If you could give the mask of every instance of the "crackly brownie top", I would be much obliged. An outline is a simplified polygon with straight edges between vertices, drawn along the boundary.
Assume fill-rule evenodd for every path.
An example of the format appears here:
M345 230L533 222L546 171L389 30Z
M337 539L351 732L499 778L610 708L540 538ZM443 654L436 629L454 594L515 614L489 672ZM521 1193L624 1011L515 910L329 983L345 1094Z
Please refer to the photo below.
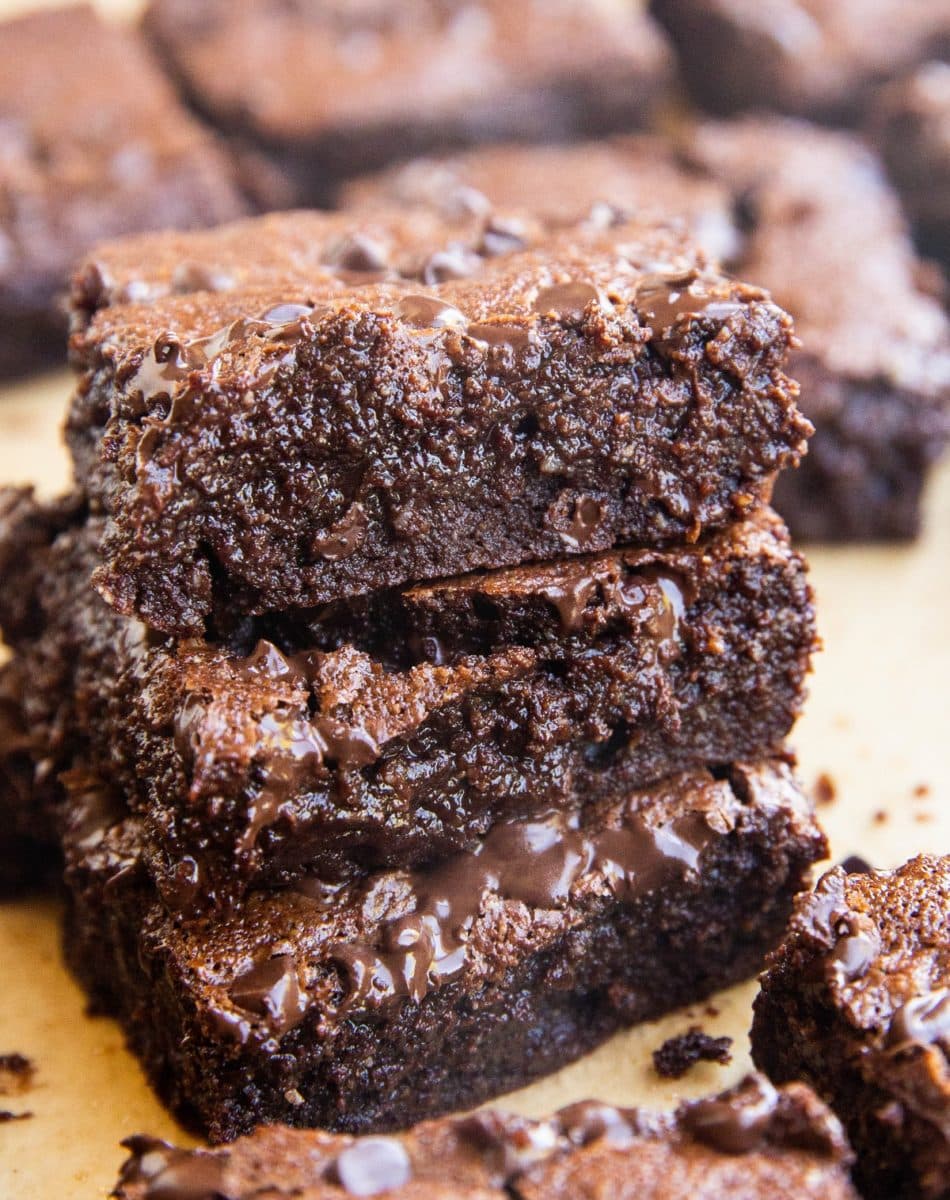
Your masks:
M683 219L697 242L716 261L730 260L738 251L739 237L734 218L732 194L726 184L688 167L668 140L645 133L569 145L524 146L512 143L485 147L444 159L423 158L347 184L340 197L351 209L393 204L431 207L450 220L463 210L502 212L509 223L531 212L549 226L569 225L581 220L607 216L612 208L668 219Z
M22 257L37 271L46 267L66 272L69 254L81 254L96 237L142 227L145 215L157 205L156 192L161 195L160 218L165 225L232 219L246 210L233 185L230 165L206 131L188 115L135 32L100 20L90 5L24 15L0 24L0 283ZM166 184L167 174L187 171L192 184L177 201ZM37 212L43 212L43 237L38 237Z
M675 1114L660 1114L587 1100L572 1104L547 1119L533 1120L491 1110L423 1123L403 1135L354 1137L268 1125L218 1151L180 1150L150 1137L132 1137L124 1143L130 1151L116 1193L123 1200L245 1200L258 1195L316 1200L384 1194L419 1200L447 1196L478 1200L507 1196L532 1200L598 1195L646 1198L709 1197L740 1171L748 1183L742 1196L852 1197L844 1169L851 1158L839 1123L806 1087L793 1085L777 1090L760 1076L750 1076L722 1095L682 1105Z
M269 0L152 0L145 25L201 104L223 123L250 127L258 136L277 142L308 140L328 129L351 129L356 135L361 126L402 124L437 125L440 119L461 119L495 93L517 90L529 115L532 103L525 90L564 79L593 79L611 72L619 88L633 75L665 76L670 68L669 52L662 36L640 6L609 0L561 0L556 5L543 0L481 0L477 3L449 0L299 0L276 4Z
M849 874L838 867L823 877L814 894L803 898L793 919L786 945L775 952L770 971L784 971L788 963L802 964L807 977L822 984L849 1036L860 1048L860 1069L873 1081L940 1128L943 1138L950 1138L950 857L923 855L896 870Z
M534 819L497 823L477 849L415 871L383 871L340 885L305 876L286 889L252 892L233 914L180 923L164 915L142 874L143 835L137 818L122 817L99 782L77 770L70 780L69 829L65 837L72 886L119 897L123 879L144 891L143 936L162 948L168 972L180 979L225 1038L260 1046L275 1037L290 1046L300 1021L318 1019L327 1036L347 1017L411 999L418 1003L433 989L457 981L470 990L493 985L528 951L534 953L609 904L641 897L677 878L696 879L712 846L748 819L755 822L777 814L805 837L814 831L809 809L786 764L768 763L733 767L723 779L698 769L580 812L554 812Z
M776 299L793 314L805 354L820 357L831 370L872 382L880 378L898 387L945 395L950 387L950 329L941 305L919 286L919 264L908 237L898 201L873 153L853 137L790 120L750 118L739 122L701 124L687 142L687 157L732 187L746 234L735 267L745 276L773 289Z

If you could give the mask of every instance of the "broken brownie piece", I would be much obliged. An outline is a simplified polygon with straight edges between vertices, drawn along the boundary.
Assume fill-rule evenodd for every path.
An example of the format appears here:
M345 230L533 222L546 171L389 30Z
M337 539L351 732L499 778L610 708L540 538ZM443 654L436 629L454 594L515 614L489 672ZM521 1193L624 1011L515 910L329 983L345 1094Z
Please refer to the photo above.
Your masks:
M652 1054L655 1071L664 1078L678 1079L685 1075L698 1061L714 1062L724 1065L731 1061L731 1050L733 1039L729 1037L712 1037L695 1024L682 1034L669 1038Z
M938 1200L950 1191L950 857L924 855L895 871L847 874L839 867L824 876L814 893L801 898L785 941L770 958L756 1003L752 1038L755 1061L777 1082L800 1078L810 1083L839 1113L857 1154L856 1178L864 1196L882 1200Z
M274 221L240 229L241 261L262 263L266 284L101 308L72 341L81 377L68 428L80 483L109 516L95 583L114 608L170 633L202 633L207 619L223 609L249 613L316 604L416 580L609 548L619 543L671 544L727 524L770 491L775 472L798 461L811 427L796 410L797 389L783 372L792 337L790 320L764 293L721 276L679 233L650 223L622 222L608 229L581 225L543 237L528 250L513 241L466 259L465 278L427 285L395 279L355 284L352 270L332 266L339 244L339 218L284 217L289 244L298 245L300 221L314 246L296 267ZM196 236L194 261L216 269L232 260L235 232ZM442 239L428 242L429 255L452 243L448 226ZM167 258L157 238L154 252L160 278ZM109 274L109 251L103 251L96 275ZM282 285L272 267L275 259L286 264Z
M557 5L487 0L475 4L425 0L352 4L341 1L277 6L267 0L151 0L143 26L193 105L225 132L265 152L286 172L300 204L325 203L341 178L415 154L498 139L558 140L647 125L663 102L673 77L672 57L663 35L640 5L561 0Z
M202 226L233 219L247 210L232 163L215 139L187 114L136 33L98 18L90 4L25 15L0 23L0 378L65 359L66 320L59 303L71 270L98 240L144 229Z
M284 1195L310 1200L381 1194L411 1200L534 1200L604 1196L616 1200L749 1200L855 1200L846 1169L851 1157L839 1123L814 1095L799 1084L776 1090L762 1078L751 1076L723 1095L684 1104L672 1115L616 1107L595 1101L580 1101L539 1122L493 1110L424 1123L402 1135L359 1137L267 1126L221 1150L185 1150L139 1135L124 1142L130 1152L114 1194L122 1200L157 1200L161 1197Z
M950 63L934 61L926 64L908 78L896 83L886 90L878 104L871 131L913 224L923 251L950 265Z
M114 613L88 584L96 559L99 521L80 522L8 571L11 597L25 597L44 629L20 640L8 629L27 688L24 704L36 759L68 766L78 752L106 776L121 783L133 808L145 814L146 856L165 901L172 909L232 902L249 886L286 882L308 869L337 880L369 867L414 865L471 846L497 820L575 806L691 767L778 752L799 710L815 635L812 600L803 565L775 514L760 509L743 522L693 547L669 551L625 550L441 581L372 597L358 606L276 614L240 624L219 642L165 639ZM27 507L0 534L0 555L44 522Z
M558 1068L621 1027L700 999L753 971L779 935L811 865L827 851L807 801L783 764L765 763L693 772L574 811L496 825L478 846L424 870L374 873L338 886L307 877L284 889L253 892L231 913L185 923L167 914L143 866L144 843L138 818L122 816L106 786L89 775L84 789L72 791L65 836L71 906L66 944L70 962L99 1007L118 1016L155 1086L171 1107L220 1142L274 1120L354 1132L390 1129L479 1102Z
M636 137L566 148L486 148L439 163L421 161L351 184L344 197L364 211L389 201L450 215L464 196L480 195L485 209L496 205L495 226L506 227L500 213L511 212L517 227L532 210L550 223L658 208L681 218L708 253L727 262L736 274L764 285L792 313L803 347L793 355L790 372L802 382L801 408L817 427L801 469L780 475L774 500L796 536L819 540L913 537L919 529L921 495L929 468L942 452L950 429L950 331L941 305L921 286L922 266L911 247L896 199L873 155L857 139L793 121L763 118L728 124L708 123L682 133L675 147L656 138Z
M716 113L727 114L746 109L771 109L839 124L861 124L877 87L932 57L941 57L950 50L950 14L939 0L735 0L652 0L652 10L669 32L679 53L686 82L698 104Z

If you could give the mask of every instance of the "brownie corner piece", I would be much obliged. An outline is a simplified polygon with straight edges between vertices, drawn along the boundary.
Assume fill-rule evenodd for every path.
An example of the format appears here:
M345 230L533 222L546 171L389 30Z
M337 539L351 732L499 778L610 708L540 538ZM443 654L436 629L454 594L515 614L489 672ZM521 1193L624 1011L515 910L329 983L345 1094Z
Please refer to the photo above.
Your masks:
M67 880L71 895L68 942L70 962L100 1007L117 1015L153 1082L169 1105L220 1142L265 1121L356 1132L390 1130L482 1101L555 1069L591 1048L617 1029L694 1001L755 971L784 928L791 904L826 845L808 804L784 763L764 762L718 772L689 771L641 791L576 813L494 826L480 849L413 872L379 872L338 887L306 879L288 888L252 893L235 913L182 923L166 914L142 865L142 830L133 816L118 821L88 785L69 816L81 836L66 835Z
M185 256L192 245L209 267L269 282L102 308L73 342L81 379L67 426L79 477L109 516L97 586L118 610L171 633L203 632L205 620L223 606L244 613L313 605L405 582L604 549L622 543L673 544L729 523L770 489L775 472L798 461L811 428L796 408L797 389L784 372L793 337L790 319L762 290L726 279L683 236L658 222L625 221L607 230L578 226L468 257L463 277L426 285L405 256L354 279L331 262L342 218L297 214L174 241ZM452 230L429 225L420 243L401 210L373 218L376 231L407 239L425 261L454 239ZM161 238L151 248L157 276L165 270Z
M0 242L4 260L0 276L0 379L66 359L66 321L58 305L71 269L96 241L146 228L195 227L233 219L247 210L230 157L216 139L188 114L136 31L105 20L88 4L27 13L0 22Z
M756 1001L752 1037L754 1059L777 1083L799 1078L810 1084L841 1115L858 1158L855 1174L864 1195L881 1200L937 1200L950 1190L950 858L924 854L896 870L847 874L839 867L824 876L813 893L800 897L787 937L769 960Z

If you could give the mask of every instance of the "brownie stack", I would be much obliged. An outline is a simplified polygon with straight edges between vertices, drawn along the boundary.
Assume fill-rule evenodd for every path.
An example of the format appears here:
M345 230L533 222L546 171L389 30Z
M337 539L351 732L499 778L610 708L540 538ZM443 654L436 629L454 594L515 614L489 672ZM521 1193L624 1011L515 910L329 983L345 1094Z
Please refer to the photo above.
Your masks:
M657 1015L751 974L776 942L824 840L789 770L782 743L799 710L815 632L805 567L767 503L776 473L797 463L809 431L786 373L792 323L764 292L727 278L677 229L600 209L576 225L524 221L516 231L490 212L383 209L369 215L286 214L203 233L139 238L104 248L76 277L71 350L78 381L67 424L77 491L52 505L7 491L0 507L0 624L15 657L4 669L6 826L53 838L67 861L69 958L97 1005L117 1015L162 1096L216 1140L228 1139L267 1120L356 1132L397 1128L512 1088L575 1057L623 1025Z

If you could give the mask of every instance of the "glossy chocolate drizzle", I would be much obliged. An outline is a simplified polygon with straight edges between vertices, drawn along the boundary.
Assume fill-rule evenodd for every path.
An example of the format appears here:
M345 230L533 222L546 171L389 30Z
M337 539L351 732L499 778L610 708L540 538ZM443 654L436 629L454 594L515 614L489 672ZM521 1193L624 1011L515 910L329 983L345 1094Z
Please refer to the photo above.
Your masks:
M888 1043L896 1047L912 1043L923 1045L943 1043L950 1047L950 988L941 988L915 997L908 1001L896 1011L891 1021L888 1034Z
M123 1185L142 1183L146 1184L144 1194L145 1200L240 1200L237 1194L228 1188L226 1177L227 1153L204 1153L178 1149L161 1140L139 1135L126 1139L123 1143L132 1153L122 1170L120 1181Z
M540 820L501 823L492 829L475 852L458 855L442 865L408 876L414 902L412 911L383 925L378 943L337 945L330 953L342 969L345 983L344 1009L351 1010L374 1008L391 999L408 998L419 1003L431 988L449 983L463 972L469 959L469 934L488 894L539 909L563 908L580 877L599 873L617 900L629 901L658 887L675 871L697 871L701 852L712 834L703 815L694 812L667 825L650 826L639 813L628 814L621 825L590 834L578 828L577 817L557 813Z

